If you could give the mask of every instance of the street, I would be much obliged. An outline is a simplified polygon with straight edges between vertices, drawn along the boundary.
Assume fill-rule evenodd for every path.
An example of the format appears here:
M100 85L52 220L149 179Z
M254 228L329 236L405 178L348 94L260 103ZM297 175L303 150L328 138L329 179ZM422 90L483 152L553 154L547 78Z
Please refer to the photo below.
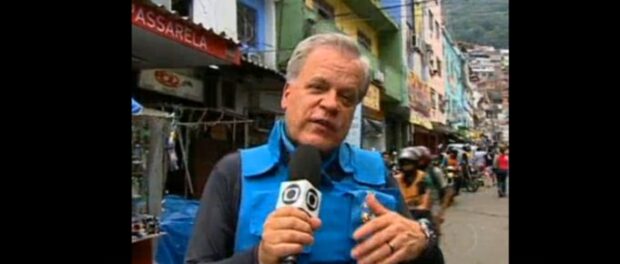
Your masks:
M443 235L441 239L441 246L445 259L445 263L452 264L501 264L508 263L508 198L498 199L496 187L489 188L483 187L475 193L470 193L462 191L453 207L449 208L446 214L446 221L442 226Z

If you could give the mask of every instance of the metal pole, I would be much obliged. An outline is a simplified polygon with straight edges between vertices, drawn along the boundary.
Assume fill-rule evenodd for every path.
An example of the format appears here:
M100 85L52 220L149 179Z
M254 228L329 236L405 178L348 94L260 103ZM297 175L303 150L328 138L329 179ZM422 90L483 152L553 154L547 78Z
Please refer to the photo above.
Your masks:
M183 156L183 161L185 169L186 182L187 182L190 192L193 195L194 194L193 185L191 181L191 178L189 170L188 165L187 151L184 145L183 137L181 131L180 127L177 127L177 133L179 137L180 144L178 145L181 147L181 151ZM185 128L188 129L190 128Z
M244 123L244 147L247 148L249 147L249 123Z

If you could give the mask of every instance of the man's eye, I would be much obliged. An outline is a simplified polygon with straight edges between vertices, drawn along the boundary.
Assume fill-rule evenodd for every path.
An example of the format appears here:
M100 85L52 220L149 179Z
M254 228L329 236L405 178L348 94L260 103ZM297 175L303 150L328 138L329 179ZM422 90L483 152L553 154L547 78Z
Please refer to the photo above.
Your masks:
M355 96L351 95L344 95L340 98L342 98L344 105L349 106L355 104Z
M310 84L309 87L310 89L318 91L322 91L326 89L325 87L327 86L323 85L315 84Z

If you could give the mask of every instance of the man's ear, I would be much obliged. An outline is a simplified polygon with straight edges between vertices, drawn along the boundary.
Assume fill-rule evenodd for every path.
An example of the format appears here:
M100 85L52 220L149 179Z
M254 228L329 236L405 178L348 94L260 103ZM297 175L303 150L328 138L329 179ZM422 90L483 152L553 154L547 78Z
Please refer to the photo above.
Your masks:
M281 100L281 108L284 110L286 110L288 103L288 97L290 93L290 86L288 82L287 82L284 87L283 90L283 94Z

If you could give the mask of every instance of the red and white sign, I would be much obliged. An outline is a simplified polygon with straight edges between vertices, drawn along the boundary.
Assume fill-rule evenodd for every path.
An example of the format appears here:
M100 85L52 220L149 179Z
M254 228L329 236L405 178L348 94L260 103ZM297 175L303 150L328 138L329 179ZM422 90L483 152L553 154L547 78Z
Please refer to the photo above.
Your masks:
M148 6L138 3L132 3L132 24L140 27L162 36L222 59L230 61L236 64L240 64L241 54L238 48L231 42L199 26L191 24L191 23L155 7Z
M138 86L144 89L150 90L191 100L199 102L204 102L204 94L202 81L170 71L158 69L153 70L143 70L140 75Z

